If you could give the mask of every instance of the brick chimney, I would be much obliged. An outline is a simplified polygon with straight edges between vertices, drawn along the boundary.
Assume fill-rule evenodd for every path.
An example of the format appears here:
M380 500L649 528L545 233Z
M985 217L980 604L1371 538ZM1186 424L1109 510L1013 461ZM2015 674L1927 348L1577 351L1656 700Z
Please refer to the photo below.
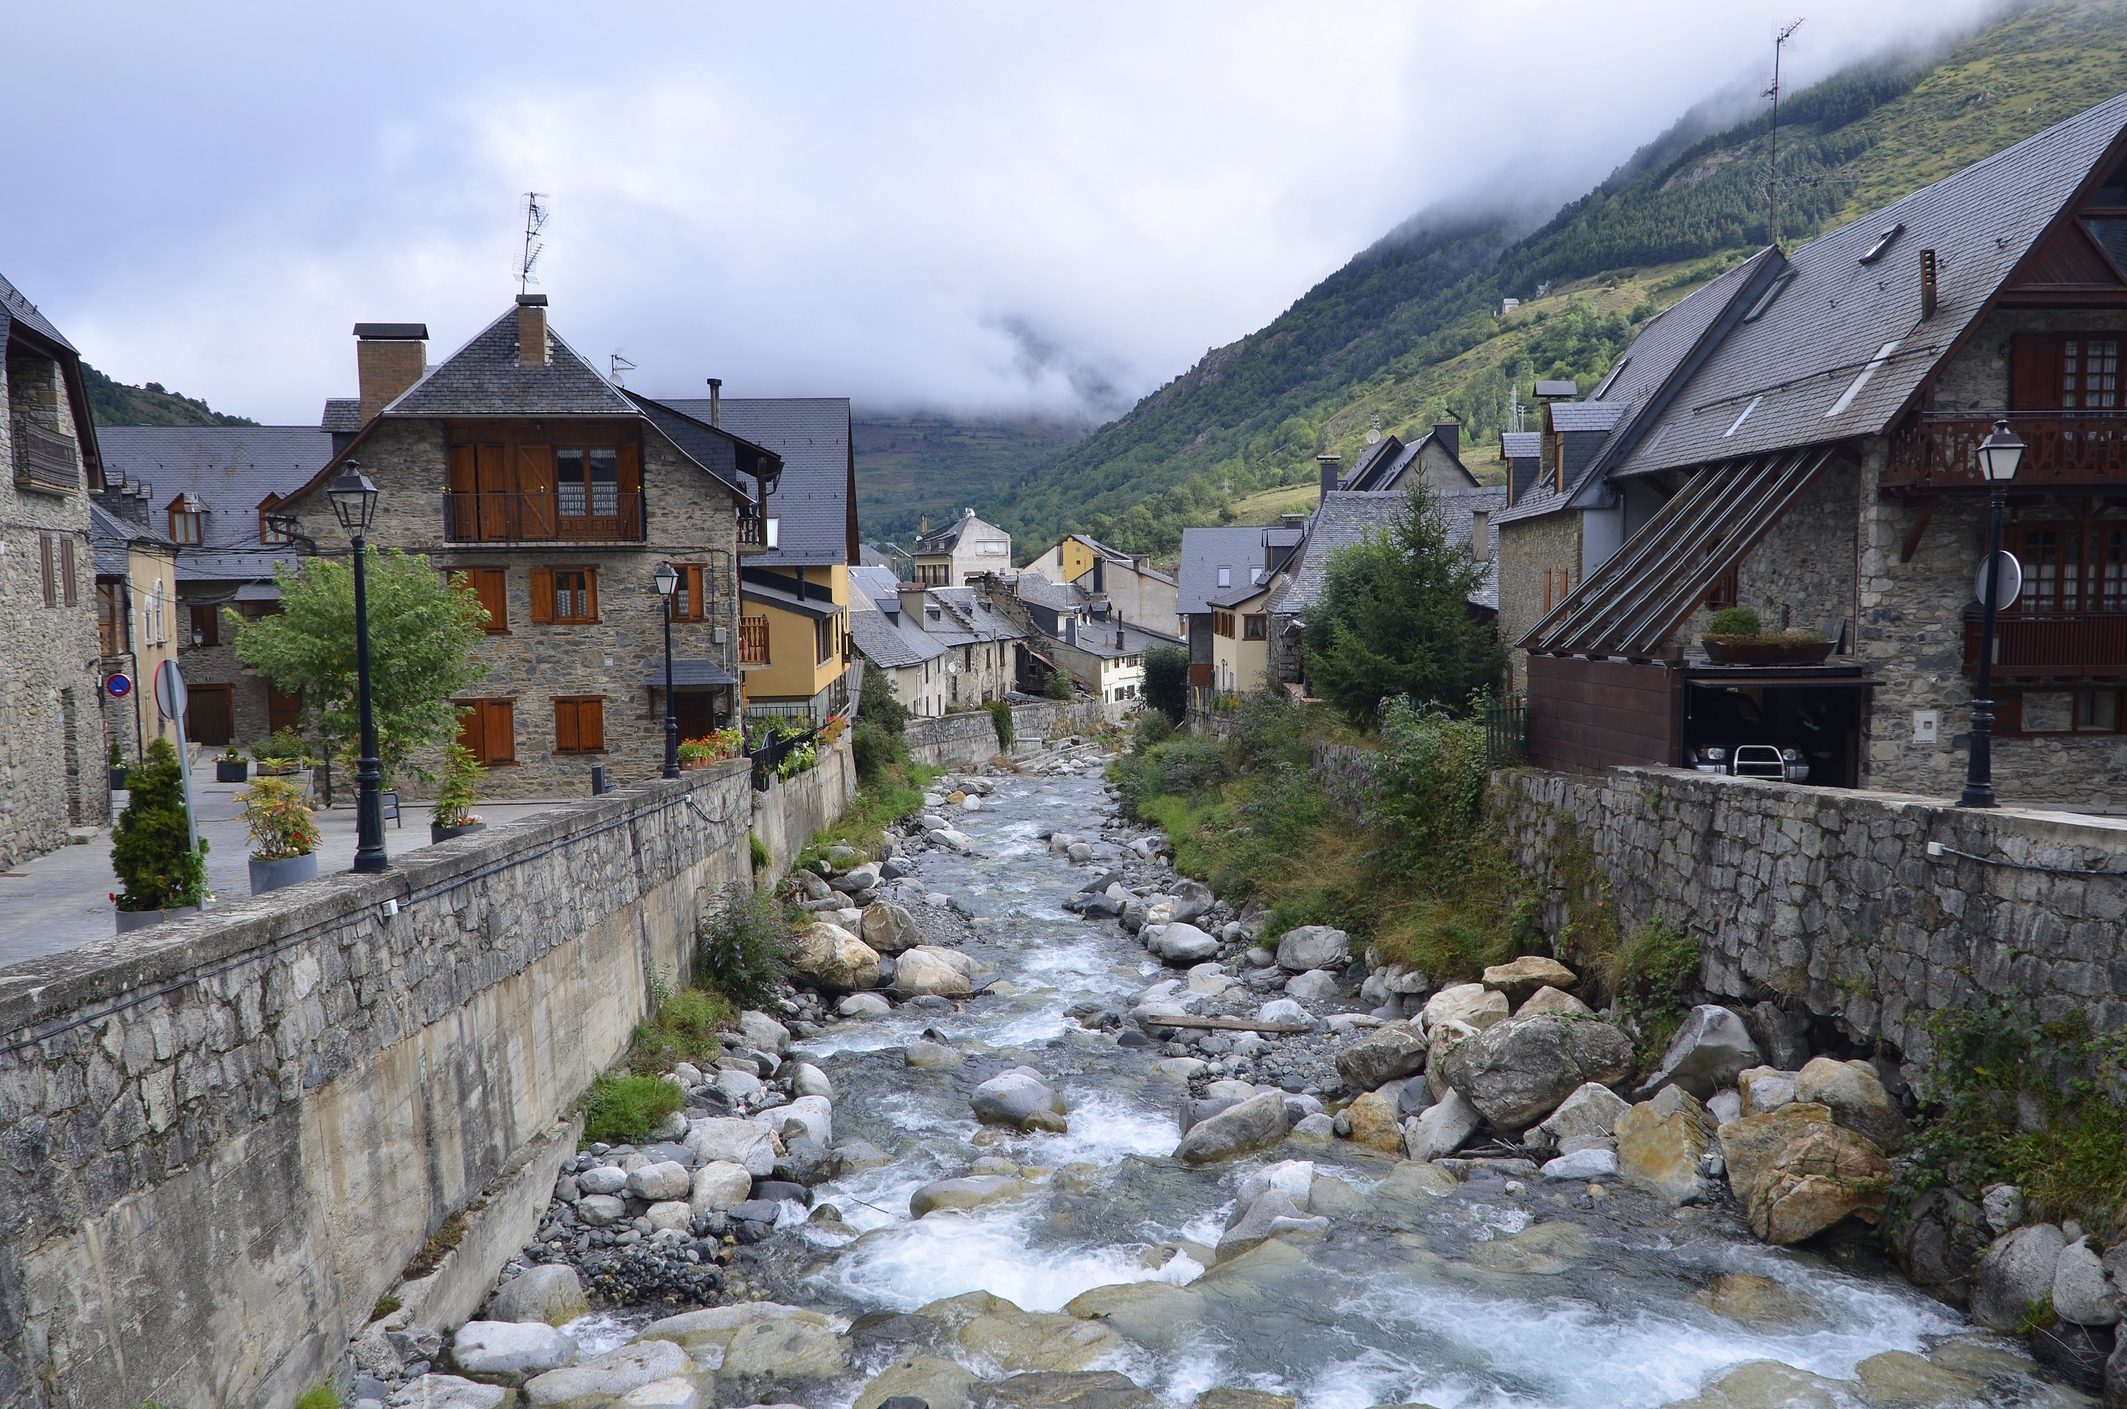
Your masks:
M365 425L425 375L425 343L429 335L424 323L357 323L352 330L357 340L359 415Z
M549 360L547 318L548 297L543 294L518 294L516 298L518 313L518 343L519 365L525 368L546 366Z

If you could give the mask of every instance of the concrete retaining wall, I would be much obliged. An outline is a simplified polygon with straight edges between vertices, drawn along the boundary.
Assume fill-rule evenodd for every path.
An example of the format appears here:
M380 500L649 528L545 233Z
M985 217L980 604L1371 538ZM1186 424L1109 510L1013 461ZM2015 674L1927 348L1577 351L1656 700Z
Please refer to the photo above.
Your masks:
M1083 700L1072 702L1050 702L1012 706L1015 742L1020 739L1039 740L1082 732L1090 732L1121 721L1139 706L1134 702L1108 702L1096 700Z
M974 766L1002 753L992 714L985 709L965 713L909 720L904 730L911 760L919 764L949 768ZM1015 709L1015 734L1017 727L1017 713ZM1030 710L1038 706L1021 706Z
M752 830L768 847L771 863L761 876L763 883L782 878L815 834L842 814L858 787L852 752L853 731L845 730L837 742L819 756L816 766L787 780L771 779L767 792L752 792Z
M1965 810L1913 796L1770 784L1661 768L1618 768L1599 780L1525 770L1503 775L1492 804L1507 809L1520 865L1539 880L1557 884L1559 829L1567 817L1606 875L1624 934L1656 921L1688 931L1699 941L1704 986L1727 999L1801 1001L1817 1016L1837 1018L1856 1041L1888 1040L1906 1056L1909 1078L1923 1075L1933 1012L2001 996L2027 1000L2046 1021L2082 1012L2098 1032L2127 1025L2127 821L2057 813Z
M381 877L343 874L0 972L0 1406L288 1406L307 1385L332 1378L347 1340L432 1230L484 1189L508 1189L511 1160L543 1144L594 1075L619 1055L646 1006L649 975L688 979L698 918L724 883L749 879L747 829L756 805L743 759L590 799L403 857ZM846 800L846 743L813 784L787 786L764 806L791 832Z

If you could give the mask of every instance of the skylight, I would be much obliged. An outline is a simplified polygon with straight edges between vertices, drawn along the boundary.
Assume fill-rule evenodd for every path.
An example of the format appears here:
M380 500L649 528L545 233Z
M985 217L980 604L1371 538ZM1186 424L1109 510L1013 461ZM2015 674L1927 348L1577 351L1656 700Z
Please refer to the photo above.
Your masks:
M1796 277L1796 272L1790 268L1779 275L1745 315L1743 321L1747 323L1757 321L1773 304L1784 290ZM1885 239L1891 238L1887 233Z
M1907 227L1901 222L1883 231L1867 252L1860 256L1859 262L1864 265L1872 264L1882 257Z

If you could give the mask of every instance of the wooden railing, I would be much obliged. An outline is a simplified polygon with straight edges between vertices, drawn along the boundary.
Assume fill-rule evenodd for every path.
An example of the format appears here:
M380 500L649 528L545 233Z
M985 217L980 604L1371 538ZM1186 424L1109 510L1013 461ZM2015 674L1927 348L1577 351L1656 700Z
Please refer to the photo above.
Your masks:
M765 517L743 509L738 512L736 519L736 545L742 550L753 549L760 550L768 547Z
M80 455L74 441L69 437L47 427L23 418L15 418L10 426L13 445L13 477L18 486L49 490L75 490L81 487Z
M739 639L739 662L741 667L770 665L768 622L765 616L741 617Z
M2026 446L2013 486L2019 488L2059 486L2127 486L2127 413L2015 412L1963 417L1925 416L1893 432L1883 487L1910 490L1984 488L1976 457L1979 443L1992 433L1994 420L2004 415Z
M1997 617L1993 678L1997 680L2127 678L2127 613L2100 613L2049 615L2002 614ZM1965 621L1964 673L1976 676L1980 658L1981 622L1976 617Z
M645 536L644 496L641 492L617 493L589 505L579 499L568 503L551 494L448 492L444 498L446 542L641 542ZM585 509L605 509L609 504L612 512L589 512Z

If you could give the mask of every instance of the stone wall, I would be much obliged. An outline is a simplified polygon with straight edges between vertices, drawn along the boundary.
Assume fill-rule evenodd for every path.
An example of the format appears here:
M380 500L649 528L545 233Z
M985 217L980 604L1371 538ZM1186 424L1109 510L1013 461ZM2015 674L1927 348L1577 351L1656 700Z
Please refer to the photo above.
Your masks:
M750 877L748 765L735 760L667 782L653 780L403 857L383 876L342 874L0 972L0 1406L289 1405L306 1386L332 1377L348 1338L433 1229L546 1132L626 1044L645 1008L650 977L689 978L697 920L723 884Z
M1923 1078L1932 1012L1995 998L2025 999L2049 1022L2080 1011L2099 1032L2127 1024L2127 821L2060 814L1965 810L1898 794L1787 786L1659 768L1620 768L1599 779L1523 770L1501 775L1491 805L1505 809L1520 868L1560 896L1561 830L1567 819L1605 873L1623 934L1660 922L1697 938L1705 988L1727 1001L1802 1003L1818 1017L1836 1019L1856 1043L1890 1043L1907 1062L1909 1079Z
M752 793L752 830L766 846L772 861L760 877L764 883L786 875L794 861L816 833L842 814L858 787L852 752L853 732L846 729L835 744L820 754L816 767L789 779L770 779L768 791Z
M1092 732L1120 722L1138 707L1136 703L1119 703L1096 700L1080 700L1072 702L1050 702L1012 706L1015 740L1042 740L1082 732Z
M957 714L910 720L903 731L911 760L919 764L950 768L971 766L988 760L1001 752L994 719L989 710L976 710Z
M1577 512L1553 512L1540 517L1496 523L1498 615L1495 628L1509 650L1510 671L1509 692L1518 692L1526 687L1527 653L1516 649L1514 644L1546 615L1545 596L1546 570L1565 569L1570 575L1568 586L1579 586L1581 557L1580 516ZM1552 606L1560 599L1554 586Z

